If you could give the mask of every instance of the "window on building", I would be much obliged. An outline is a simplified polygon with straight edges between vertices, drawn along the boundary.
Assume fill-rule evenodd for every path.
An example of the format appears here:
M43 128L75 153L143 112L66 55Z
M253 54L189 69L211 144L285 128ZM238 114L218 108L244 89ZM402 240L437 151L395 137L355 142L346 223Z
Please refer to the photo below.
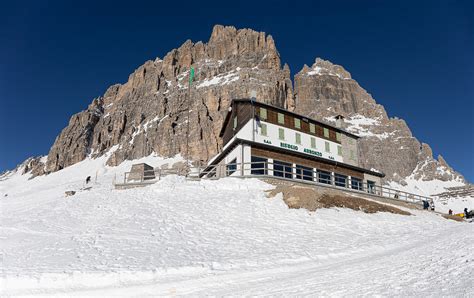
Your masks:
M251 174L254 175L267 175L267 160L268 159L255 156L251 156Z
M276 160L274 160L273 165L273 170L274 176L282 177L287 178L291 178L293 177L292 170L292 164Z
M338 155L341 156L343 155L342 148L342 146L337 146Z
M329 142L325 142L325 151L329 153L330 153L330 146Z
M236 172L237 168L237 161L235 157L231 162L226 165L226 172L227 176L229 176Z
M355 160L355 155L353 150L350 150L350 158L351 160Z
M339 142L341 142L341 133L337 132L336 133L336 140Z
M316 132L316 128L315 124L311 123L310 124L310 133L311 133L315 134Z
M295 133L295 140L296 144L301 144L301 134L299 133Z
M294 124L295 128L301 129L301 120L297 118L294 118Z
M317 171L318 178L318 182L321 183L328 184L332 184L331 179L331 173L326 171L320 170Z
M350 136L349 138L346 139L348 139L348 143L351 145L353 145L353 140Z
M341 187L347 187L347 176L340 174L335 174L335 185Z
M260 131L262 136L267 136L267 125L263 123L260 123Z
M267 109L265 108L260 108L260 119L262 120L266 120L267 118Z
M324 137L329 138L329 129L327 128L325 128L323 129L324 133Z
M284 124L285 122L285 118L284 114L280 113L278 113L278 123L280 124Z
M351 188L354 189L359 190L363 190L362 184L362 180L358 178L352 177L351 178Z
M237 127L237 116L235 116L233 120L233 129L235 130Z
M279 128L279 139L281 140L285 140L285 139L284 129L283 128Z
M316 148L316 138L312 137L311 138L311 148Z
M296 178L299 179L310 181L314 180L313 179L313 169L311 168L300 165L296 165L295 172L296 170Z

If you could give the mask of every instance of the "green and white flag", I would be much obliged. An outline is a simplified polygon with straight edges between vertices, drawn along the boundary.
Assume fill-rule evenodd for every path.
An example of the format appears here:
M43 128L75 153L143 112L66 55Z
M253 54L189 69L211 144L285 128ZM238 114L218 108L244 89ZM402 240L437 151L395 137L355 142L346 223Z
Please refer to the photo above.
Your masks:
M194 69L192 66L190 69L189 81L189 85L191 85L193 81L195 73Z

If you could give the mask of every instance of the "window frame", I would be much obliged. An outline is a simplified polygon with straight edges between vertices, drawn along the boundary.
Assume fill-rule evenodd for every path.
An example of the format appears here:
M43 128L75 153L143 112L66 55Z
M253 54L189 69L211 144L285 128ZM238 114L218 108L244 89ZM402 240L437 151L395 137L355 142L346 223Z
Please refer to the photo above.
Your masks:
M347 187L348 185L348 177L349 176L338 173L335 173L334 176L334 185L340 187ZM342 182L343 181L345 182Z
M330 148L330 143L327 141L325 141L325 152L330 153L331 153Z
M317 172L317 182L320 183L327 184L331 185L332 183L332 177L331 172L318 169Z
M294 120L294 127L298 129L301 129L301 119L295 117Z
M264 123L260 123L260 134L263 136L268 136L267 125Z
M230 176L237 171L237 158L234 158L233 160L226 164L226 175L229 176Z
M327 128L323 128L323 134L325 138L329 138L330 136L329 129Z
M273 176L281 177L286 178L293 178L293 173L292 168L293 164L291 163L285 162L278 160L273 160Z
M268 160L267 158L251 155L251 175L267 175L268 173L268 165L267 167Z
M308 167L297 164L296 163L295 170L295 178L298 179L309 181L313 181L314 177L313 176L313 168Z
M295 143L301 145L301 134L297 132L295 132Z
M285 133L284 128L279 128L278 133L278 138L279 140L283 140L284 142L285 138Z
M285 124L285 114L278 112L277 116L277 120L278 124Z
M363 189L363 180L359 178L353 177L351 177L351 188L357 190L362 191Z
M261 120L267 120L268 118L267 119L268 115L267 110L268 109L264 108L261 107L259 111L259 116Z

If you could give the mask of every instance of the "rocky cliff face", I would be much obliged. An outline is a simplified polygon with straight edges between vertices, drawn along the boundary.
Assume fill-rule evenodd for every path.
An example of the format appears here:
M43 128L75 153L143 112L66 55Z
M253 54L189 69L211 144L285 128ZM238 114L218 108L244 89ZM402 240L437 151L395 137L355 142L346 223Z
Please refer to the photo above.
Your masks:
M370 94L359 85L343 67L321 59L317 58L312 67L305 66L295 77L296 111L314 118L329 122L335 121L333 116L340 114L344 116L344 128L360 136L360 154L359 159L362 167L382 170L386 175L386 180L394 181L404 184L403 178L412 175L418 180L457 180L464 181L463 177L452 169L440 155L436 161L433 157L432 151L428 144L420 143L412 134L405 121L397 118L389 118L384 108L375 101Z
M80 161L87 156L97 157L113 147L115 151L108 161L109 165L116 165L127 159L135 159L155 152L163 156L173 156L179 153L187 155L187 131L189 127L189 155L193 160L206 161L218 152L222 145L218 134L232 98L248 98L252 90L257 91L257 97L266 100L271 104L288 108L293 108L293 94L290 73L288 66L281 68L279 55L272 37L262 32L256 32L248 29L238 30L233 27L215 26L208 43L186 41L182 46L169 52L163 59L158 58L153 61L148 61L134 72L126 83L112 86L100 97L94 100L87 110L72 116L69 124L57 138L48 155L45 172L56 171ZM188 87L189 73L191 65L196 71L196 78L189 93ZM189 126L187 122L189 110Z
M125 160L146 156L153 152L166 157L178 154L187 155L194 161L206 162L222 148L222 142L217 136L232 98L248 98L253 90L257 92L257 99L271 104L289 109L325 121L333 121L333 116L340 114L345 116L346 129L361 136L360 147L362 166L381 170L387 174L387 179L403 183L404 176L415 175L421 179L464 179L449 167L442 157L435 160L428 145L417 141L403 120L388 117L385 111L351 76L344 68L318 58L312 67L305 66L295 77L295 93L293 89L288 66L281 67L279 55L272 37L262 32L216 25L207 43L186 41L182 46L169 52L163 59L158 58L147 62L130 75L127 83L110 86L103 96L96 98L86 110L72 116L69 124L56 139L46 160L35 160L33 165L28 168L35 175L57 171L80 161L89 156L93 158L102 155L110 149L113 153L108 161L108 165L116 165ZM195 81L189 91L188 84L190 66L196 69ZM190 149L187 153L187 141Z

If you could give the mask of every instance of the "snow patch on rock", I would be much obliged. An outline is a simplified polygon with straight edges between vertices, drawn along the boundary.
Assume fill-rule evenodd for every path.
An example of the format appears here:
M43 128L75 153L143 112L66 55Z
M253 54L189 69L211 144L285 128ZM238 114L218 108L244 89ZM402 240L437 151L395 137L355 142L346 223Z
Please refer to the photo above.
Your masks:
M238 68L234 70L226 73L225 74L221 74L211 78L207 78L201 82L196 86L197 89L211 86L216 85L225 85L236 81L239 80L240 76L239 74L240 68Z

